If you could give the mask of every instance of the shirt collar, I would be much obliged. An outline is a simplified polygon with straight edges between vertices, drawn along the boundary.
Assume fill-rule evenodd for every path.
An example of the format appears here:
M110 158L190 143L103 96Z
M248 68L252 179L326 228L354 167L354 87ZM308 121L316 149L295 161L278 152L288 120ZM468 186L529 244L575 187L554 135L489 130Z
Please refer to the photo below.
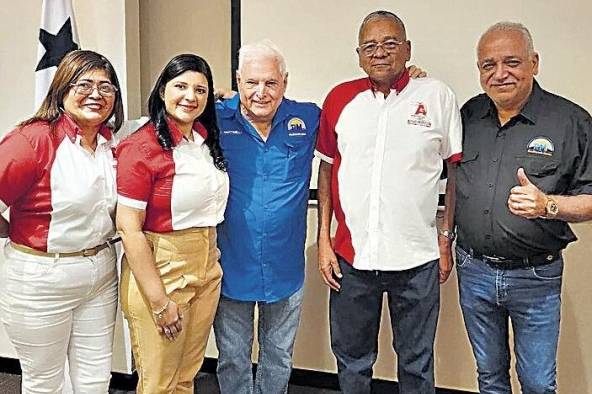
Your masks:
M536 80L533 80L533 86L532 91L527 101L517 116L521 116L528 121L536 125L538 110L542 97L542 90L540 86ZM481 118L490 117L497 119L497 110L493 101L489 97L488 101L488 105L484 106L483 111Z
M81 134L80 128L76 122L67 114L63 113L60 117L58 121L57 126L61 128L73 143L76 141L77 136ZM100 144L106 142L110 142L113 138L113 134L112 129L105 124L103 124L99 130L99 133L97 137L97 143Z
M184 136L183 134L176 124L171 118L167 116L166 119L170 132L172 141L174 146L178 145L182 141ZM192 128L204 141L207 137L207 131L205 128L200 122L196 120L193 124Z
M408 70L404 68L404 70L400 77L392 84L391 89L396 91L397 95L407 86L410 80L410 76ZM368 86L372 91L375 95L379 90L374 82L369 78L367 78Z

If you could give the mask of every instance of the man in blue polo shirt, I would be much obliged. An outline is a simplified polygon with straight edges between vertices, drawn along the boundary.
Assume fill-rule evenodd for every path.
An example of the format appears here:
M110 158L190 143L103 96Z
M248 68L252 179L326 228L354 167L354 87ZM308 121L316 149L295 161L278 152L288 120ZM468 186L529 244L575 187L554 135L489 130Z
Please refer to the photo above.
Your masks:
M221 394L258 393L272 394L286 392L292 364L292 352L302 304L304 275L304 251L306 232L306 215L311 167L320 111L315 104L297 102L283 98L288 80L284 57L269 41L256 44L243 46L239 52L239 65L236 73L239 95L218 104L217 110L221 144L227 161L230 180L230 193L224 221L218 228L218 241L223 269L222 294L214 324L214 328L219 355L217 372ZM258 334L259 350L257 375L253 386L251 357L253 338L254 309L257 305L259 316Z

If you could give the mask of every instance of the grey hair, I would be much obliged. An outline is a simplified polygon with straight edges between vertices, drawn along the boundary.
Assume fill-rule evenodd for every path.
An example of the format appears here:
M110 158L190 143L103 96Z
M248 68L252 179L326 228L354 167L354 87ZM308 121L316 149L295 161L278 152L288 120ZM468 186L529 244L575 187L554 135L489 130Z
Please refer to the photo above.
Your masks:
M402 20L395 14L389 11L383 10L377 10L367 15L363 20L360 26L358 35L358 39L360 39L363 28L371 21L377 19L390 19L396 24L401 27L406 39L406 31L405 26Z
M527 50L529 55L535 54L533 40L531 33L522 23L503 21L494 24L485 31L481 36L478 42L477 50L485 37L489 34L494 32L503 31L516 32L521 34L523 38L527 45Z
M243 66L247 59L274 58L279 66L279 71L284 78L287 72L285 58L277 46L269 39L264 39L262 41L241 46L238 56L238 74L242 70Z

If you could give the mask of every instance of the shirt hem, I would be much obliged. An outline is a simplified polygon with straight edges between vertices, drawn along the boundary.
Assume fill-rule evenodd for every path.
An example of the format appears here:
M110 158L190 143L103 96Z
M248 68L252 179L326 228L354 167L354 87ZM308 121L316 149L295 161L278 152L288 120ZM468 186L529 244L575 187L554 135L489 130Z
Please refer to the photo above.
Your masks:
M386 271L393 272L404 271L419 267L435 260L439 260L439 254L434 257L425 259L425 260L421 259L421 261L410 264L398 266L388 267L382 267L368 268L369 267L360 268L355 261L352 265L356 270L365 271Z
M249 302L257 302L272 303L281 301L286 299L290 297L303 288L304 282L303 281L291 291L288 292L284 295L277 297L268 297L270 298L261 297L239 296L235 294L227 294L226 292L222 291L221 295L227 298L238 301Z

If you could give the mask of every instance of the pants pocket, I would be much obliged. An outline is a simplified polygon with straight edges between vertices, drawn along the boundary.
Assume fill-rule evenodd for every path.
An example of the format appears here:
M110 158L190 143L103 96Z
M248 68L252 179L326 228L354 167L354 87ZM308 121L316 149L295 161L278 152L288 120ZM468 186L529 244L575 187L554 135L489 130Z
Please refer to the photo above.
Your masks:
M555 262L541 266L536 267L532 267L532 272L535 277L539 279L546 280L554 280L562 278L563 268L563 260L561 259Z
M470 262L471 258L471 256L466 252L462 249L458 247L456 247L456 263L458 268L461 268Z

